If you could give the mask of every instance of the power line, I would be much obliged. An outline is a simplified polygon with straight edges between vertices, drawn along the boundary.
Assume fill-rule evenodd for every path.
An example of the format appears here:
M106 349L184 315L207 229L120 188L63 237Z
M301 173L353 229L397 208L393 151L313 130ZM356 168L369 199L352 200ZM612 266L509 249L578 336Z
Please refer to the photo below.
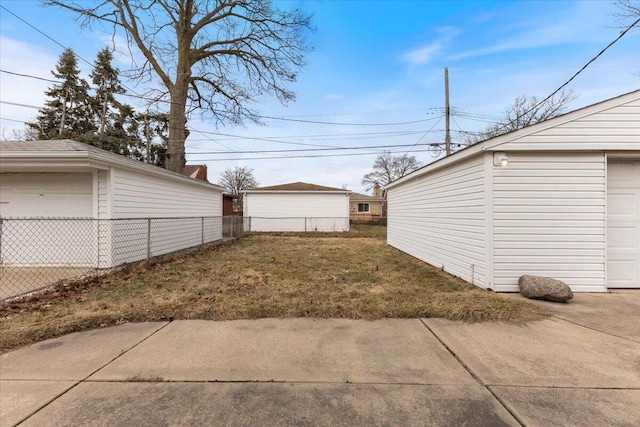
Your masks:
M424 119L413 121L400 122L390 123L345 123L337 122L315 121L308 120L287 118L283 118L271 116L265 116L257 115L257 117L272 120L285 121L298 122L312 124L334 125L345 126L388 126L405 125L425 122L431 119Z
M342 126L388 126L403 125L427 122L434 119L430 118L413 121L384 123L350 123L340 122L318 121L293 118L270 116L256 115L256 117L263 119L306 123L313 124L333 125ZM13 72L6 70L0 69L0 72L20 77L29 78L56 83L61 83L61 80L46 79L41 77L20 73ZM119 95L151 102L157 102L165 104L171 104L171 102L159 99L150 98L137 94L130 94L124 93ZM426 110L442 110L438 107L430 107ZM354 114L347 114L335 115L338 116L351 116ZM426 113L427 114L438 114L434 112ZM30 106L33 108L39 108L41 107Z
M26 124L28 123L22 120L13 119L9 118L0 117L0 120L5 121L17 122L20 123Z
M25 24L39 33L59 46L66 50L68 47L64 45L32 24L27 21L5 7L0 4L0 8L4 10ZM82 57L75 52L72 54L95 69L94 64ZM125 85L121 83L122 87L131 92L141 99L145 99L140 95L136 93L136 92ZM29 77L34 77L33 75Z
M375 152L373 153L341 153L331 154L323 155L325 154L311 155L285 156L259 157L231 158L222 158L200 159L196 159L199 161L235 161L258 160L278 160L289 159L312 158L339 157L349 157L353 156L374 155L378 155L383 152ZM402 152L396 151L385 151L391 154L398 154ZM416 150L415 153L427 152L429 150Z
M410 152L423 140L426 135L434 129L437 124L441 121L444 116L443 114L442 116L440 116L438 121L435 123L434 124L431 129L430 129L421 136L416 143L411 146L404 155L406 155ZM420 151L415 151L418 152Z
M302 152L332 151L343 151L369 149L381 149L392 148L409 147L414 144L393 144L391 145L369 146L341 147L331 148L296 149L267 150L233 151L237 154L247 154L270 153ZM228 154L231 152L223 151L204 151L202 152L191 152L190 155L215 154Z
M9 71L0 69L0 72L16 76L34 79L50 82L56 83L60 83L62 81L58 80L55 80L36 76L19 73Z
M612 46L630 31L634 27L640 22L640 18L639 18L623 31L611 42L577 71L573 76L560 86L548 96L521 115L519 116L525 116L543 104L554 96L565 87L587 68L592 63L602 55ZM515 120L512 120L494 130L495 131L499 131L504 129L513 124Z
M7 101L4 101L0 100L0 104L4 104L21 107L27 108L38 109L38 111L41 107L36 106L32 105L19 103Z

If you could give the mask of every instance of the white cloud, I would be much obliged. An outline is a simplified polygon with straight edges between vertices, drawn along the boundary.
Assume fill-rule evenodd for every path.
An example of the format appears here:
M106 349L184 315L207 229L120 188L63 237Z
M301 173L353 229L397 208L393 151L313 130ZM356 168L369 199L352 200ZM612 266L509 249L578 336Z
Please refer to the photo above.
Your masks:
M343 98L341 95L337 94L329 93L331 94L327 94L322 97L323 100L327 100L331 101L344 99Z
M442 50L442 45L440 41L436 41L431 43L416 50L407 53L403 55L404 61L408 62L414 65L420 65L424 64L428 62L438 53Z
M576 7L566 13L569 17L565 19L555 15L543 14L529 20L521 21L509 26L486 28L490 32L496 29L494 40L500 40L482 47L466 50L448 57L449 60L460 60L479 57L499 53L516 51L548 46L566 45L574 43L586 43L592 41L596 42L601 40L603 5L599 2L579 2Z
M413 65L422 65L432 61L442 50L448 46L452 39L461 33L461 29L454 27L439 27L434 30L437 34L436 39L418 48L408 52L402 56L403 61Z
M49 70L54 69L57 61L57 56L48 51L27 43L0 36L0 61L3 69L9 72L48 79L54 79ZM2 73L0 77L0 92L2 101L39 107L43 106L45 99L44 91L54 83L12 74ZM0 125L5 133L9 132L13 129L19 130L25 128L22 124L12 120L25 121L32 121L37 114L37 109L6 104L0 104L0 115L3 119Z

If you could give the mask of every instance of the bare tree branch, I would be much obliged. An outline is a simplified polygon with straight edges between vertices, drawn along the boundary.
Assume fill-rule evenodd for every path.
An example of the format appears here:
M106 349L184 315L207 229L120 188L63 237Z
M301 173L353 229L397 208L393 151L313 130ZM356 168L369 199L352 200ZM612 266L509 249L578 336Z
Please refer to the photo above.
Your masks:
M180 172L184 166L185 116L187 110L201 108L219 123L243 124L244 120L257 121L257 113L248 107L264 94L274 95L282 104L295 99L295 94L287 86L296 81L298 72L305 64L304 56L311 50L305 39L306 32L311 30L310 17L297 9L283 10L269 0L106 0L94 1L44 0L45 4L57 6L75 12L86 26L96 22L105 22L114 26L114 33L119 29L125 32L130 48L135 47L146 59L134 73L140 78L154 75L162 82L170 98L167 169Z
M235 168L228 168L221 173L219 180L219 184L224 187L229 194L236 195L240 195L242 190L254 188L258 187L259 184L253 175L253 169L246 167L240 167L236 166Z
M363 176L361 183L367 186L368 191L377 184L383 187L396 180L412 172L421 167L415 156L410 156L406 154L398 156L393 156L390 152L385 152L376 158L373 167L373 171Z
M572 91L564 91L564 90L544 102L540 102L538 98L534 96L530 97L524 95L517 97L511 105L505 109L505 115L503 119L487 128L479 134L471 134L467 135L466 141L469 145L523 128L555 117L563 113L567 105L576 98Z

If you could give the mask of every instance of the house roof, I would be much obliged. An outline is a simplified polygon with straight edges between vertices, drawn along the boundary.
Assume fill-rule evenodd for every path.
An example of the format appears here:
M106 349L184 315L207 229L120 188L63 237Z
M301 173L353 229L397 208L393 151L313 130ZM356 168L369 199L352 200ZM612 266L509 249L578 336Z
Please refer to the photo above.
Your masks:
M303 182L292 182L294 183L289 183L271 186L267 186L253 189L243 190L243 193L262 192L337 192L347 194L351 192L348 190L324 186Z
M207 175L207 165L185 165L183 171L183 175L193 178L208 182Z
M358 193L351 193L349 197L351 202L352 201L356 201L377 202L381 202L384 200L382 199L371 196Z
M479 142L450 155L439 159L385 186L385 190L424 175L436 170L461 162L480 153L488 151L492 152L506 150L512 147L509 143L522 138L573 121L628 103L640 101L640 89L632 92L575 110L542 122ZM570 150L586 150L580 144L576 144ZM560 149L559 144L554 144L547 147L546 150ZM625 145L625 149L640 150L636 140L632 148L626 148L629 144ZM542 151L539 147L537 150Z
M83 143L66 139L60 140L0 142L0 172L58 172L62 170L66 172L74 172L98 170L104 170L114 166L143 173L215 188L223 192L222 187L188 177L165 169L160 167L135 160Z

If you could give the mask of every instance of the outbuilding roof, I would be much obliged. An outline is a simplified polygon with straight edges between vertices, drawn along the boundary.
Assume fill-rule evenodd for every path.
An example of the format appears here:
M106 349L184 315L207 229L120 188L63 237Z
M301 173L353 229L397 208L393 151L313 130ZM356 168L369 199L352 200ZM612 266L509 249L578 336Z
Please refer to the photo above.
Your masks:
M349 190L342 189L301 182L294 182L278 185L261 187L253 189L248 189L243 191L244 193L259 192L331 192L350 193Z
M357 193L351 193L350 196L350 201L358 201L377 202L381 202L384 200L383 199L363 194Z
M76 170L83 170L108 169L111 165L147 174L154 175L199 185L205 185L223 191L224 188L207 182L188 177L178 173L172 172L160 167L142 162L83 143L67 139L60 140L14 141L0 142L0 172L36 172L64 170L66 172L72 172Z
M385 186L388 189L450 165L456 164L482 152L492 152L513 149L535 151L554 150L577 151L600 150L605 149L603 140L592 144L585 144L583 140L576 144L543 144L544 148L538 143L534 148L530 143L529 147L516 147L513 142L549 129L557 127L569 122L578 121L586 117L623 105L631 103L637 104L640 99L640 90L637 90L578 109L539 123L482 141L461 150L446 157L441 158ZM639 136L629 133L623 137L619 136L617 138L626 140L614 147L608 147L615 149L638 150ZM627 122L637 123L635 116Z

